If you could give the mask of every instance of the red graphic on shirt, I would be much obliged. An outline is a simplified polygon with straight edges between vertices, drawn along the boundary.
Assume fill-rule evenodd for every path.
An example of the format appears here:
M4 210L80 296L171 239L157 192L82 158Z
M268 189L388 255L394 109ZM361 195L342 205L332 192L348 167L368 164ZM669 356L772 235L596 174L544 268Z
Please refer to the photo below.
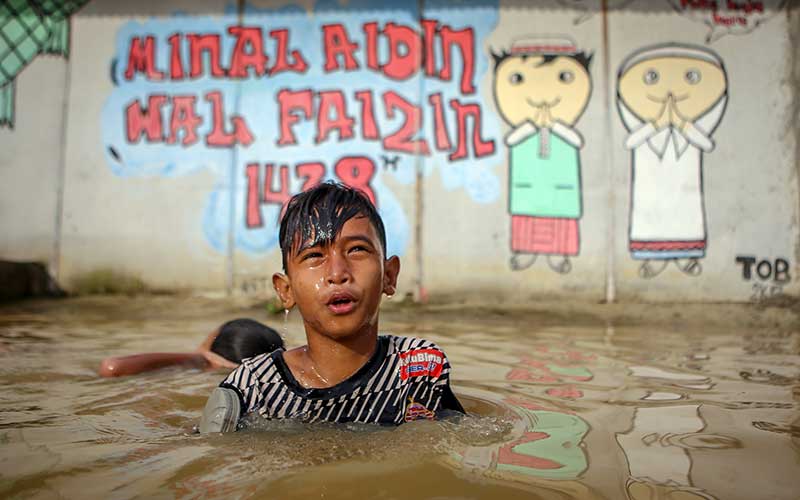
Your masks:
M409 422L422 419L432 420L435 418L435 414L424 406L422 404L414 402L412 398L409 398L409 404L406 408L404 419L405 422Z
M399 354L400 360L400 376L402 380L406 380L410 377L426 376L437 377L442 373L444 358L442 352L436 349L416 349Z

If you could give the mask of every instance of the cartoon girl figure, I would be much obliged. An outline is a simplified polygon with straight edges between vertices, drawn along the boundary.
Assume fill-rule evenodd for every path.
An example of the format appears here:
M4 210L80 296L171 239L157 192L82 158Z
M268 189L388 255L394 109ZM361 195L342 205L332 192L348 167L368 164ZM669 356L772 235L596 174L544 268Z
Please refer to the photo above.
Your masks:
M623 123L629 132L624 147L632 151L631 200L629 226L629 248L633 258L643 261L638 272L642 278L650 278L660 273L671 260L687 275L695 276L703 272L699 259L706 257L707 233L704 204L702 165L703 153L711 152L715 145L711 137L722 117L727 103L727 74L719 56L707 48L680 44L668 44L642 48L630 55L621 65L618 75L618 107Z
M582 214L580 163L579 149L583 147L583 136L573 127L587 106L592 87L588 68L593 55L577 50L575 43L567 38L549 37L516 41L509 52L495 54L494 95L500 115L512 128L504 140L510 151L509 168L509 210L511 217L511 270L523 270L533 265L539 253L548 255L548 263L553 270L562 274L571 271L570 257L579 254L579 220Z

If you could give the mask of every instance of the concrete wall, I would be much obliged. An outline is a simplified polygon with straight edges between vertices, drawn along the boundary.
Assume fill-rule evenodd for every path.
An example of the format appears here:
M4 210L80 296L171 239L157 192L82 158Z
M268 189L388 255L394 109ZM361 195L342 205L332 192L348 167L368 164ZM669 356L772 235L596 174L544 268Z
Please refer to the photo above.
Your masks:
M234 3L177 1L134 3L92 0L70 16L68 53L60 57L34 52L15 74L13 126L0 128L0 258L48 260L66 285L93 269L111 268L137 276L153 287L268 292L270 275L281 266L275 227L283 199L321 176L368 188L388 228L389 250L403 259L400 292L435 300L484 299L523 302L545 296L629 300L749 301L798 292L797 82L796 7L783 1L740 2L739 9L710 7L711 2L637 1L583 2L431 2L402 2L376 9L367 2ZM219 69L204 55L191 68L192 45L212 44L219 38ZM369 58L369 29L377 29L374 59ZM288 52L282 63L278 43L285 35ZM346 49L339 26L357 47ZM676 104L654 103L674 93Z

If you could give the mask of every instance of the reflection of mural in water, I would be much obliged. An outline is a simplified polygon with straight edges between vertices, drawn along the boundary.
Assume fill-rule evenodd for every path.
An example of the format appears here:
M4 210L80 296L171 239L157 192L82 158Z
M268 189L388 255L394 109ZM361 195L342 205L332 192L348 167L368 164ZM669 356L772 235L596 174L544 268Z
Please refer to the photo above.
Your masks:
M593 380L593 374L586 365L596 360L596 356L592 354L585 354L575 350L554 346L539 346L529 355L521 356L519 362L514 365L504 378L509 381L522 381L548 385L553 384L558 384L558 386L547 388L545 393L550 396L568 399L577 399L583 397L583 392L571 384L579 382L587 382Z
M624 146L632 151L629 246L632 257L642 261L639 272L641 277L650 278L660 273L671 260L687 275L696 276L702 272L700 261L706 254L707 241L702 166L703 154L713 151L715 145L711 136L722 118L727 102L727 76L721 58L705 47L674 44L645 47L630 55L621 65L618 75L618 105L622 120L629 133Z
M67 57L69 53L69 16L89 0L5 0L0 5L0 127L4 126L13 127L15 115L14 97L15 91L15 78L39 53Z
M590 428L584 419L575 414L561 410L547 408L518 399L509 399L508 403L513 405L520 416L527 424L526 430L516 439L501 446L498 451L496 470L500 472L507 472L551 479L576 479L585 471L588 465L586 454L582 442Z
M387 226L389 253L403 255L412 234L409 221L395 188L416 182L420 156L438 167L445 190L462 189L476 204L496 201L501 187L495 169L496 146L493 140L499 123L492 114L484 116L479 96L489 60L480 48L497 21L497 5L492 2L464 2L470 9L453 9L440 2L426 2L424 20L415 3L389 2L374 10L366 0L345 2L317 0L313 15L297 5L274 9L229 6L226 15L217 17L175 16L125 24L118 30L115 56L111 69L116 89L108 96L102 115L103 143L109 168L118 176L177 176L208 168L218 179L204 209L202 229L211 247L224 253L231 241L235 247L258 255L276 248L277 222L282 206L292 194L329 178L362 190L375 202Z
M502 401L512 413L508 417L513 427L504 442L487 445L469 445L452 456L460 468L470 471L471 475L476 472L486 477L540 484L540 480L558 480L558 486L553 486L558 491L570 491L576 488L569 480L577 480L588 468L588 460L583 441L590 428L587 422L575 413L561 409L544 406L530 399L522 397L509 397Z
M525 396L518 395L506 397L502 401L505 409L510 410L513 428L505 442L484 446L469 446L455 457L462 467L493 477L529 482L536 479L559 480L559 486L553 486L557 491L570 492L580 496L581 486L567 480L577 480L587 470L588 462L584 440L590 429L589 424L576 413L536 401ZM596 360L596 356L560 346L538 346L528 355L522 357L504 377L511 382L529 382L546 385L593 380L593 373L585 366ZM550 388L545 391L549 396L574 399L582 397L582 392L568 385L566 389L560 386Z
M566 38L536 38L516 41L509 51L495 55L494 95L500 115L513 128L504 140L509 148L509 212L511 216L511 270L520 270L531 267L539 254L546 254L551 269L562 274L571 271L570 257L578 255L580 243L578 222L582 214L580 150L583 146L583 136L573 127L586 107L592 88L589 66L593 55L578 50L574 42Z
M692 451L734 448L742 447L736 438L704 432L707 425L700 412L702 405L696 404L636 408L631 428L615 436L626 457L629 475L625 487L628 500L641 500L658 498L705 499L715 499L711 495L695 485L692 478ZM679 373L648 366L631 366L631 375L676 388L696 390L709 390L714 384L710 379L702 375ZM669 392L648 392L640 401L665 401L683 399L683 395Z
M704 433L705 423L699 412L700 405L687 405L646 408L636 408L632 428L624 433L617 434L616 440L626 455L630 477L626 484L626 490L629 500L639 500L657 498L697 498L710 499L715 498L694 485L691 477L692 463L691 450L740 447L739 443L736 439L726 436Z

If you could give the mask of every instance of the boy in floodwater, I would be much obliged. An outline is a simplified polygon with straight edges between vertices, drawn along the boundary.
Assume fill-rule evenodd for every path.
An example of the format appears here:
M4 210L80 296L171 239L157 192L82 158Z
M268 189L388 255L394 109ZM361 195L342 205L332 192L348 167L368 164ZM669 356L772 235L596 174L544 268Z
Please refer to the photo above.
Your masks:
M117 357L110 357L103 360L98 371L102 377L113 377L131 375L162 368L176 366L205 369L235 368L246 358L284 348L283 340L275 330L255 320L244 318L240 318L226 322L209 334L197 349L193 352L165 353L146 353Z
M209 398L200 427L201 432L234 430L240 415L256 413L267 419L298 419L309 422L317 421L397 424L423 418L433 419L448 412L465 412L449 386L450 367L443 351L434 343L421 339L378 334L379 307L382 295L393 296L401 263L397 256L387 257L384 225L375 208L363 193L340 184L324 183L291 198L281 221L279 236L284 272L273 274L273 286L286 309L297 307L302 317L308 344L285 352L281 350L248 359L225 379Z

